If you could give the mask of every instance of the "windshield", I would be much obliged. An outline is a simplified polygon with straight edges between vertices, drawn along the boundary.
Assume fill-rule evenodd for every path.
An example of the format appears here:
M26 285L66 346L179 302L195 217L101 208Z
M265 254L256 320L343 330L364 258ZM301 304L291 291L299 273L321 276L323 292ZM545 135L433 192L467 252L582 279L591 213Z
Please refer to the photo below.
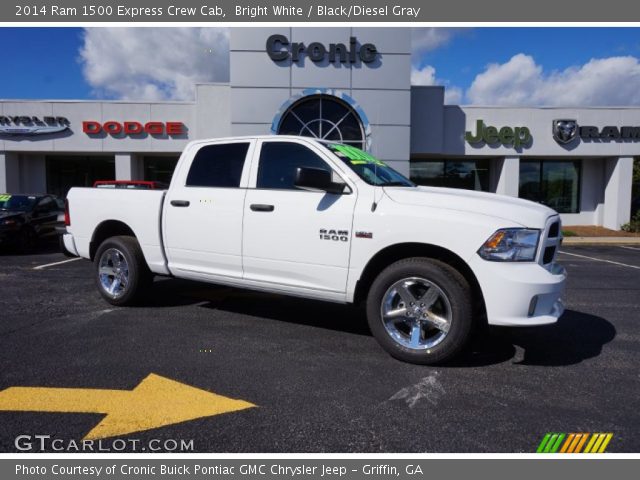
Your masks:
M381 186L402 186L411 187L416 186L411 181L375 157L357 148L351 146L340 144L330 143L325 145L361 178L370 185Z
M28 211L32 209L36 202L37 198L34 196L20 195L0 194L0 210L19 211Z

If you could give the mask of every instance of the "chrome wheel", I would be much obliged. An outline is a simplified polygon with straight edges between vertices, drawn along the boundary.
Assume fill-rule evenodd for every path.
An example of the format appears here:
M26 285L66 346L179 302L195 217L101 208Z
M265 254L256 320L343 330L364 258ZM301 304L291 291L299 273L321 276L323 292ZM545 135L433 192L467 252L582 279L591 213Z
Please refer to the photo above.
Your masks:
M447 335L451 326L452 312L450 301L442 289L432 282L426 279L418 277L408 277L396 282L387 290L382 299L381 310L382 321L388 335L396 342L406 348L414 350L426 350L434 347L443 341Z
M99 262L99 269L98 273L101 287L108 296L115 299L120 297L125 293L129 283L129 267L126 259L123 253L119 250L115 248L109 248L102 253Z

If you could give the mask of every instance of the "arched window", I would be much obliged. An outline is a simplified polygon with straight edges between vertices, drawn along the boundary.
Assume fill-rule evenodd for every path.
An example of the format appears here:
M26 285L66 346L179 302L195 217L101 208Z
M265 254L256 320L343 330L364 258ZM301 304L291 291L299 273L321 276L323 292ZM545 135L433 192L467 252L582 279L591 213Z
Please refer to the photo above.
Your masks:
M277 134L307 136L315 138L349 144L362 149L367 149L365 130L358 114L349 104L338 98L331 95L319 94L304 97L294 103L283 113L277 130Z

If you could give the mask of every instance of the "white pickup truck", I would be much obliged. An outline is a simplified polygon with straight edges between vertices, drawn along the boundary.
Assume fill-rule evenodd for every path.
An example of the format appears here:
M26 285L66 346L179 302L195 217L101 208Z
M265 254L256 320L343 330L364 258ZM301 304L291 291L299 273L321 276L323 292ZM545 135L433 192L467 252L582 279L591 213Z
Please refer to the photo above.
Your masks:
M470 337L474 323L508 326L529 326L555 323L564 310L561 298L566 278L565 270L554 261L561 242L560 218L555 211L535 203L506 196L454 189L420 187L369 154L347 144L323 143L310 138L287 136L251 136L190 142L180 157L168 191L73 188L68 194L67 231L63 239L67 251L94 261L96 286L105 299L115 305L131 305L156 274L342 303L365 303L370 329L383 348L396 358L412 363L431 364L447 361L462 349Z

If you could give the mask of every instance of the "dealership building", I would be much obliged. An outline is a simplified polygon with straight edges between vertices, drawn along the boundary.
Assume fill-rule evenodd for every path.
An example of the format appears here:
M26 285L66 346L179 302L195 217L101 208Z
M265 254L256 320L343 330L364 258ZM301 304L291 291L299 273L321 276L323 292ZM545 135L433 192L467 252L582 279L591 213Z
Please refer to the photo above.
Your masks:
M364 148L419 184L473 189L526 198L544 203L561 212L565 225L599 225L616 229L629 220L634 157L640 157L640 108L535 108L444 105L444 87L411 87L411 41L409 28L232 28L230 35L230 82L222 84L197 84L194 101L177 102L0 100L0 192L48 192L64 196L71 186L90 186L95 180L122 179L169 180L182 148L191 140L216 137L264 134L297 134L344 142Z

